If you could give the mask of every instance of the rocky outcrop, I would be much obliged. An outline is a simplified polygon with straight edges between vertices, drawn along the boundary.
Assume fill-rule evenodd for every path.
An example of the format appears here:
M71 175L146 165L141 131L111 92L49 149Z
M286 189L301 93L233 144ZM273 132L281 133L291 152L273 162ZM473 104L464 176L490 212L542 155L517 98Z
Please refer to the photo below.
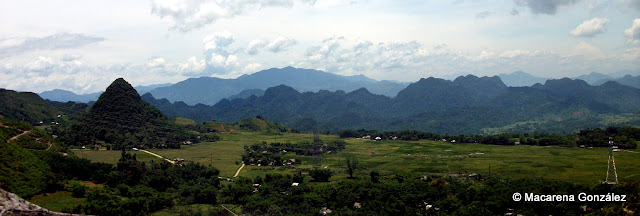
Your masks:
M15 194L6 191L0 188L0 216L10 215L31 216L75 216L75 214L71 214L63 213L52 212L37 205L31 203L21 198Z

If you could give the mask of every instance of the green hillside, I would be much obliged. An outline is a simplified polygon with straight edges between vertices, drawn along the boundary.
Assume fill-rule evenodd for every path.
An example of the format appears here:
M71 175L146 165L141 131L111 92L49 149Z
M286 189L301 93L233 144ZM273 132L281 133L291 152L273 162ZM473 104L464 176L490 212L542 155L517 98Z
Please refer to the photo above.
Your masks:
M65 152L60 143L45 132L24 123L3 118L0 118L0 174L0 187L25 198L48 191L53 191L63 188L63 180L74 178L85 180L99 180L104 178L104 174L109 172L102 172L101 176L94 176L89 170L95 171L101 169L110 170L112 165L102 164L95 164L86 159L81 159L71 154Z
M4 117L8 119L27 122L31 124L36 124L41 121L45 122L49 122L61 114L57 109L34 93L28 92L18 92L4 89L0 89L0 116Z
M167 118L156 108L143 101L134 88L121 77L112 83L100 97L96 103L91 107L88 113L81 118L71 129L65 138L65 142L70 145L89 145L96 144L97 141L103 141L110 144L116 149L135 146L140 147L169 148L179 148L181 142L188 140L192 136L182 128Z
M276 133L291 132L291 129L284 125L278 124L274 122L269 121L260 116L255 117L257 118L248 118L232 124L232 126L242 130L253 132Z

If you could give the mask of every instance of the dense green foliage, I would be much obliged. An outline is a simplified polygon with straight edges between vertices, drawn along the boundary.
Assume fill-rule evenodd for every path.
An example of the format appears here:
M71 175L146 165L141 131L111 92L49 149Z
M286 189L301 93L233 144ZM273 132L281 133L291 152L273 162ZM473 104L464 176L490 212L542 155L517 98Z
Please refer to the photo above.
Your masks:
M82 117L78 122L70 127L61 137L66 144L76 146L93 145L98 141L103 141L112 145L113 150L128 147L175 148L179 148L181 143L190 140L197 140L197 135L186 132L185 130L168 119L157 109L151 106L142 100L134 88L128 83L124 79L120 78L113 82L100 97L87 114Z
M42 121L47 123L55 120L56 116L62 113L46 101L39 97L37 94L29 92L17 92L10 90L0 89L0 116L8 119L26 122L34 125Z
M332 175L332 171L329 169L322 169L316 168L314 169L309 171L309 177L310 175L312 179L317 182L329 182L329 180Z
M285 157L290 153L294 153L297 155L312 156L314 153L314 144L310 142L302 142L294 144L290 143L284 143L274 142L267 144L265 141L248 146L244 146L246 152L242 155L242 159L245 164L259 164L263 166L281 166L286 164L289 162L284 161ZM345 148L346 143L341 140L325 141L319 140L321 148L316 151L321 154L328 153L336 153Z
M23 123L16 122L6 119L0 118L0 170L2 174L0 177L0 187L15 193L23 197L28 197L48 191L55 191L62 188L64 180L73 179L100 181L104 181L106 173L110 172L112 168L111 165L100 163L92 163L86 159L82 159L72 155L64 155L59 151L63 150L58 142L43 132ZM30 131L13 140L9 139L24 132L23 131Z
M592 146L607 147L608 145L609 138L617 145L621 148L636 148L637 144L636 143L640 138L640 128L626 127L610 127L603 130L598 128L581 130L579 134L578 133L579 139L577 142L578 145Z
M276 133L291 132L291 129L284 125L279 124L269 121L265 119L261 116L257 116L256 118L248 118L232 124L232 125L244 130L255 132Z
M188 163L181 166L174 166L166 162L149 164L150 166L136 160L136 156L123 152L116 170L109 173L106 181L107 187L87 193L87 201L75 210L79 213L102 215L145 215L163 209L173 207L177 201L180 205L199 204L218 204L217 195L220 184L218 177L219 171L212 167L207 167L193 163Z
M476 143L500 145L513 145L517 144L528 145L549 146L553 145L579 147L577 146L590 147L608 147L609 137L613 138L614 143L621 148L627 148L632 149L637 147L637 140L640 140L640 129L632 127L609 127L604 130L598 128L592 129L585 129L576 134L570 134L564 135L558 134L536 133L508 133L493 135L462 135L443 135L427 132L421 132L414 130L408 131L386 132L381 132L373 130L366 130L362 129L358 130L341 130L338 133L341 138L350 138L354 137L358 138L367 136L372 140L376 137L383 139L390 139L411 140L413 141L422 139L447 141L451 142Z
M626 210L638 211L640 188L637 184L616 185L599 185L591 187L562 182L547 181L540 179L524 179L514 180L494 178L482 181L476 181L453 178L393 176L374 182L367 178L351 180L343 180L333 183L313 184L305 181L293 188L293 176L267 174L265 178L239 180L235 184L224 187L221 193L223 202L243 205L243 213L259 215L307 215L316 214L326 207L339 215L501 215L513 208L516 214L530 215L579 215L592 212L598 214L621 214L623 206L618 202L581 202L577 200L573 202L514 202L511 197L514 192L544 194L574 194L577 198L577 193L584 192L588 194L605 194L610 192L628 195ZM259 184L257 192L253 193L254 184ZM584 212L580 206L587 205L589 210Z

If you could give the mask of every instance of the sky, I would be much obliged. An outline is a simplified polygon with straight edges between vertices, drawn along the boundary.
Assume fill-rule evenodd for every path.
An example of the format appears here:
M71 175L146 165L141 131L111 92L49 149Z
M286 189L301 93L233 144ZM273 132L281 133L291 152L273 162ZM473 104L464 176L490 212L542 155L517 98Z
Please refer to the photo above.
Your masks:
M270 68L295 67L321 70L342 75L364 75L373 79L412 82L428 77L451 78L460 75L490 76L521 71L537 76L550 78L573 77L594 72L619 76L628 71L640 73L640 0L456 0L388 1L368 0L216 0L64 1L0 0L0 88L37 92L58 89L68 90L81 94L102 91L116 78L123 77L135 86L178 82L188 78L205 76L232 78Z

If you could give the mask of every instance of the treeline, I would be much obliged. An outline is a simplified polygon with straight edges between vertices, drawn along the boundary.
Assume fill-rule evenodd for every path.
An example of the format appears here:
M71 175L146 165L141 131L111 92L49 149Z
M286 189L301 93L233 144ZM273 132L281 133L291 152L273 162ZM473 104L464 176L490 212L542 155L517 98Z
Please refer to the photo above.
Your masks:
M65 153L64 149L60 148L60 143L50 137L51 136L24 123L0 118L0 174L0 187L10 191L22 197L27 198L46 192L54 192L65 188L65 181L73 179L88 181L103 181L108 173L113 169L111 165L103 163L93 163L89 160L80 158L73 155ZM11 138L23 133L19 138L11 140Z
M259 164L263 166L281 166L288 163L283 160L283 157L286 153L291 152L295 153L296 155L311 156L313 155L315 151L322 154L327 153L336 153L345 148L346 143L341 140L323 141L318 139L319 144L318 149L314 149L314 143L305 141L296 144L288 143L290 142L284 143L276 142L267 144L265 141L248 146L244 145L245 152L242 156L242 159L245 164Z
M194 163L186 163L179 166L173 165L166 162L146 164L137 160L137 157L122 150L121 157L116 166L104 163L94 163L87 159L80 158L62 148L60 143L49 135L32 127L27 124L0 118L0 178L0 187L14 193L23 198L28 199L35 195L60 191L70 191L75 198L87 198L82 204L71 208L64 209L63 212L93 215L145 215L177 205L204 204L218 204L218 192L221 187L218 177L219 171L215 168ZM214 208L207 212L217 215L226 215L226 210L219 208ZM89 187L81 181L90 182L103 185ZM10 140L25 131L30 131L16 139ZM43 149L45 144L50 144L51 148Z
M384 177L373 175L352 180L348 179L330 183L309 183L307 179L300 180L294 175L267 174L264 178L246 179L242 178L235 183L224 187L221 192L221 202L242 205L243 214L260 215L314 215L326 213L338 215L502 215L506 213L514 213L520 215L582 215L592 213L598 215L621 215L628 211L639 211L639 201L640 188L637 183L620 185L597 185L592 187L564 182L542 180L533 178L516 180L492 178L481 182L451 178L406 176L396 175ZM556 193L576 195L576 201L564 202L516 202L511 199L514 192L542 194ZM627 202L580 202L577 196L581 191L591 195L613 193L627 195ZM296 187L294 182L299 183Z
M583 129L579 133L566 135L543 133L506 133L494 135L481 135L477 134L471 135L466 135L462 134L458 135L443 135L434 133L412 130L389 132L381 132L373 130L366 130L362 129L358 130L342 130L337 133L342 138L360 138L364 137L372 140L379 136L382 139L395 139L413 141L422 139L433 140L438 140L450 142L476 143L500 145L517 145L515 144L546 146L552 145L565 146L572 146L576 147L580 146L589 147L608 147L609 136L619 148L624 148L631 149L636 148L638 139L640 141L640 128L630 127L609 127L603 130L599 128L591 129Z
M133 134L129 133L122 134L114 131L98 131L99 137L93 138L90 136L85 136L89 131L77 133L80 131L85 131L83 127L79 127L75 125L66 130L58 130L51 132L58 135L60 140L69 146L73 147L98 145L99 141L103 141L108 149L119 150L125 148L135 148L179 149L181 145L188 141L189 143L210 142L219 140L219 137L215 135L201 135L185 131L177 126L174 128L159 128L151 127Z
M218 177L219 171L215 168L194 163L187 163L180 166L175 166L166 162L147 164L137 161L136 156L123 151L122 156L117 165L116 169L108 173L104 187L86 193L87 200L82 204L72 209L71 212L95 215L147 215L153 212L171 207L175 205L206 204L214 205L218 203L217 197L220 184Z

